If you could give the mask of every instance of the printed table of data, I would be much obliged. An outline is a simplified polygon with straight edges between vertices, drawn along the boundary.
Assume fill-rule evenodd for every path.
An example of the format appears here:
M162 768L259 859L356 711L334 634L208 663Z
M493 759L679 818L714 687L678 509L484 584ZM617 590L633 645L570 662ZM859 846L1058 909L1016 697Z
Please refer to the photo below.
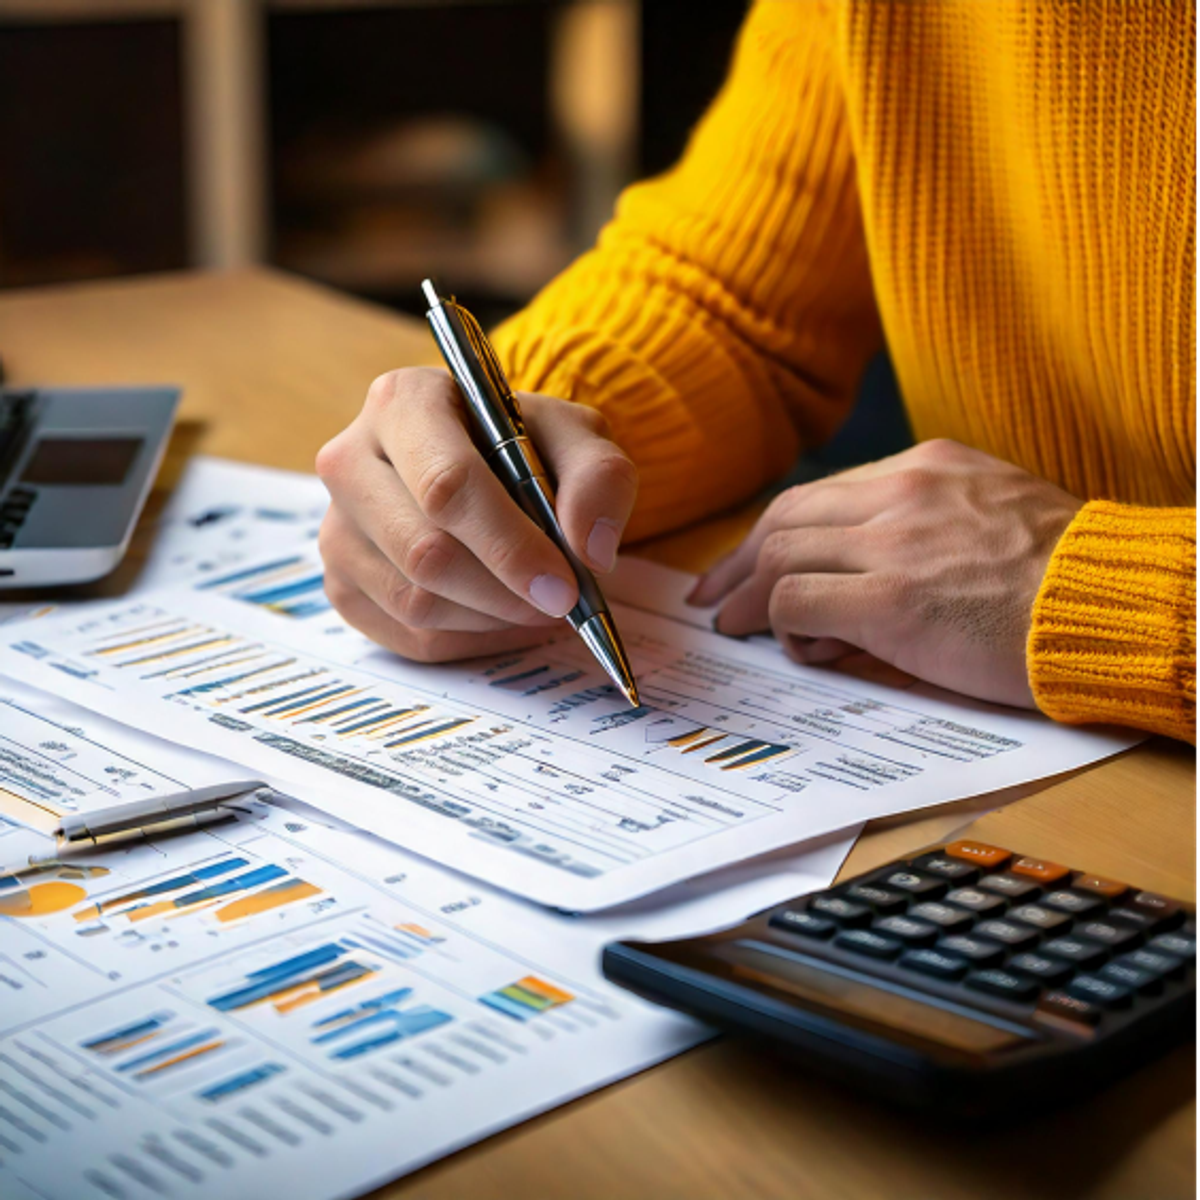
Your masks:
M440 667L410 664L373 646L336 620L286 620L252 597L213 592L175 592L14 627L5 658L29 681L67 689L72 698L151 728L171 728L198 748L222 755L406 846L548 904L587 910L619 902L707 870L866 819L1015 783L1093 758L1100 738L1055 729L1038 716L959 702L928 689L900 690L791 664L773 647L746 645L649 614L622 608L619 619L640 683L644 705L631 710L569 634L528 652ZM309 587L312 576L290 563L285 577Z

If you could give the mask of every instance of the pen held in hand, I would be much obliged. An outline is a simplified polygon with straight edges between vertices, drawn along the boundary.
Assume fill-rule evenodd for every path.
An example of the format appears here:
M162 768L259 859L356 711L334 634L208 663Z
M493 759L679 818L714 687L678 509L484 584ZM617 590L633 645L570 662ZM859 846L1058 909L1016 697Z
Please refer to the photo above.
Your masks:
M433 281L426 278L421 287L428 305L427 318L445 363L460 390L488 464L523 511L551 539L570 564L579 588L579 600L566 618L626 700L635 708L640 705L636 679L605 599L589 569L572 550L556 516L554 495L545 469L524 424L520 408L491 345L473 316L451 298L442 297Z

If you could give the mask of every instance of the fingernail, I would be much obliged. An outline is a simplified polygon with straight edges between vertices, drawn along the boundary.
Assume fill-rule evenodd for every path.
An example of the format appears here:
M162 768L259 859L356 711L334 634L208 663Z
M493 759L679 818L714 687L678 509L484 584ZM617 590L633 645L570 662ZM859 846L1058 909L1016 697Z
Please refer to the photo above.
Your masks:
M603 572L610 572L615 565L620 537L620 530L614 522L601 517L594 524L587 541L587 554L593 565Z
M561 578L546 573L534 578L529 587L530 597L534 605L550 616L563 617L574 607L576 596L574 587Z

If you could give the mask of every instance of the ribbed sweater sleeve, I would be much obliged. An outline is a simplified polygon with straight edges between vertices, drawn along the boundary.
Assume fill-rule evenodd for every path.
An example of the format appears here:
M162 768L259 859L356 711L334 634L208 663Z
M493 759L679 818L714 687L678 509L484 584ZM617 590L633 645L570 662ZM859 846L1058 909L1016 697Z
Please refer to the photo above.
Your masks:
M882 341L871 285L830 7L815 0L757 3L743 27L729 80L694 134L682 161L665 175L626 190L594 250L585 255L495 333L495 344L515 387L558 396L599 408L640 470L639 500L627 536L641 537L682 525L749 497L793 463L800 447L829 437L849 409L863 365Z
M1039 708L1056 720L1067 722L1110 722L1195 741L1196 697L1196 515L1194 509L1139 507L1094 500L1083 507L1058 543L1035 603L1028 649L1029 678Z

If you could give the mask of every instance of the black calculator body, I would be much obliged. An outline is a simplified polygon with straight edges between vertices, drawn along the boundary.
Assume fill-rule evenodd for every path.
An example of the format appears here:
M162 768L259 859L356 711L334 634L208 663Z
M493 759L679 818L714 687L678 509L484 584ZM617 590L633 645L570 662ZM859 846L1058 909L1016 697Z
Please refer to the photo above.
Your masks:
M766 1039L813 1070L887 1100L965 1120L1051 1106L1090 1091L1195 1034L1195 908L1135 887L979 842L958 840L759 914L736 928L702 937L659 943L615 942L604 949L605 976L647 998L728 1028Z

